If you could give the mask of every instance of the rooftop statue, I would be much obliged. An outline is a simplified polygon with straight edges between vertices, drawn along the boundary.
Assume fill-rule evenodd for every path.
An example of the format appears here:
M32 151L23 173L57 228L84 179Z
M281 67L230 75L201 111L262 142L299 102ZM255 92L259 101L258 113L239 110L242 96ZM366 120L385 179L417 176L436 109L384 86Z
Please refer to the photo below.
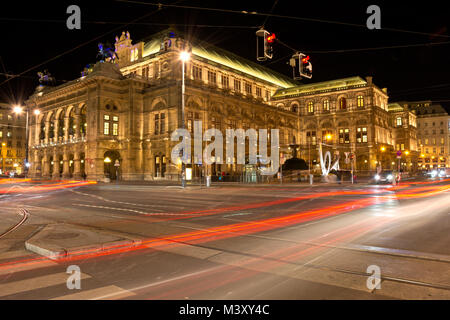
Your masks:
M113 63L114 63L116 59L118 60L119 58L116 52L112 48L112 46L107 43L105 46L103 43L99 43L98 46L99 52L98 50L97 57L98 61L103 62L108 61L107 59Z
M53 84L56 82L55 78L51 76L51 75L46 68L43 72L38 72L37 74L39 78L39 81L40 85L46 85Z

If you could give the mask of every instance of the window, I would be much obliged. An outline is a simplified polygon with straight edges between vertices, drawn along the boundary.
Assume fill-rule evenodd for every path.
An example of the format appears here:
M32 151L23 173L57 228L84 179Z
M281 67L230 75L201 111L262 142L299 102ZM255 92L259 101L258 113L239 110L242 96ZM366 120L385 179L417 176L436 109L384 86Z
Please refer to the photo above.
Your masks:
M256 87L256 96L258 97L262 97L262 89L260 87Z
M147 66L143 68L142 71L142 77L144 78L148 78L149 76L149 67Z
M360 96L357 96L357 106L360 107L364 107L364 97L362 95L358 95Z
M7 133L7 137L11 137L12 136L11 132L8 131Z
M159 114L155 114L154 121L154 133L155 135L159 134Z
M401 144L401 150L405 150L404 144Z
M324 100L323 103L323 111L330 111L330 106L328 98L327 100Z
M339 143L342 144L346 144L350 143L350 139L349 138L350 136L349 129L347 128L343 129L339 129Z
M160 116L160 133L163 134L165 133L165 113L162 113Z
M425 145L428 145L429 143L429 141L427 137L425 140Z
M307 131L306 136L308 145L316 145L316 131Z
M270 92L271 91L267 90L265 92L265 100L268 101L269 101L270 97Z
M314 113L314 106L313 102L308 102L307 109L309 114L310 113Z
M331 142L332 139L332 131L330 130L322 130L322 142L326 143L327 142ZM331 139L329 139L327 138L331 138Z
M118 116L113 116L113 132L112 132L114 136L117 136L118 134L118 120L119 120Z
M445 147L441 147L440 150L440 154L444 154L445 149L443 148Z
M104 123L104 135L109 135L110 129L110 123L106 121Z
M9 115L8 113L8 120L12 120L12 115Z
M251 95L252 93L252 85L250 83L246 82L245 83L245 91L247 95Z
M339 106L340 110L345 110L347 106L346 101L347 100L343 97L339 99Z
M241 92L241 81L236 79L234 81L234 91L237 92Z
M402 118L401 117L397 117L396 120L396 125L398 126L402 126Z
M222 75L221 78L221 82L222 88L228 89L229 87L229 77L225 75Z
M356 139L357 143L366 143L368 142L367 131L367 127L359 127L358 129L357 127Z
M3 131L0 131L0 138L4 137L3 136Z
M444 145L445 143L445 139L443 138L440 139L440 144Z
M195 66L194 64L193 69L193 78L196 80L202 80L202 68L198 66Z
M212 85L216 85L217 84L216 73L217 72L211 71L208 70L208 83Z
M193 132L193 112L188 112L187 115L187 129L188 131Z
M298 113L298 105L297 104L293 104L291 108L292 112L297 113Z

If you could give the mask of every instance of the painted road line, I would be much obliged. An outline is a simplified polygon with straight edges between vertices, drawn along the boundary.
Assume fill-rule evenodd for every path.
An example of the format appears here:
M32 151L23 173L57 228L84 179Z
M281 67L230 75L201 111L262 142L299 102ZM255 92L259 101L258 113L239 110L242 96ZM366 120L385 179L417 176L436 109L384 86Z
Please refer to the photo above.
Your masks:
M132 292L113 285L103 287L79 292L50 299L53 300L114 300L121 299L132 296L137 295Z
M56 285L64 284L65 285L68 279L69 274L65 273L57 273L44 276L37 277L23 280L10 282L4 284L0 284L0 297L26 292L33 290L40 289ZM92 277L88 275L81 272L80 277L81 280Z

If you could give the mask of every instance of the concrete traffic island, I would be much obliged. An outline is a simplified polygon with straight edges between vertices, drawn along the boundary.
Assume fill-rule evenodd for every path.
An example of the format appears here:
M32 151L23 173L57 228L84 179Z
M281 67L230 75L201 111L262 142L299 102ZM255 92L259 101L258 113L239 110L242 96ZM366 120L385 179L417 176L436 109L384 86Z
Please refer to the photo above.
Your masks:
M98 252L112 250L124 247L134 246L140 244L141 240L126 238L124 236L104 233L96 230L80 228L82 227L66 224L49 224L24 243L26 248L30 251L54 260L71 257L84 254L94 254Z

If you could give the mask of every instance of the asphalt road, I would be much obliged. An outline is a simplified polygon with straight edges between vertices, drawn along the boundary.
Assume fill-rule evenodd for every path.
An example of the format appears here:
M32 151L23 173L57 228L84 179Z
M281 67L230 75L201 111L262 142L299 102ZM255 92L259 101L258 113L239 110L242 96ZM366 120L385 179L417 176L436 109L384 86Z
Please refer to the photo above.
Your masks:
M64 182L56 183L5 182L0 186L0 299L297 299L450 299L450 185L448 180L406 181L399 187L362 185L258 185L216 185L210 188L195 186L182 189L177 186L96 184L82 186ZM25 250L24 242L48 224L64 223L77 227L87 227L141 239L143 245L102 255L81 256L77 259L56 261L40 259L38 255ZM69 265L79 266L81 273L81 289L68 289L66 283L69 276L66 272ZM25 221L5 236L1 234L24 219L19 209L26 209L29 215Z

